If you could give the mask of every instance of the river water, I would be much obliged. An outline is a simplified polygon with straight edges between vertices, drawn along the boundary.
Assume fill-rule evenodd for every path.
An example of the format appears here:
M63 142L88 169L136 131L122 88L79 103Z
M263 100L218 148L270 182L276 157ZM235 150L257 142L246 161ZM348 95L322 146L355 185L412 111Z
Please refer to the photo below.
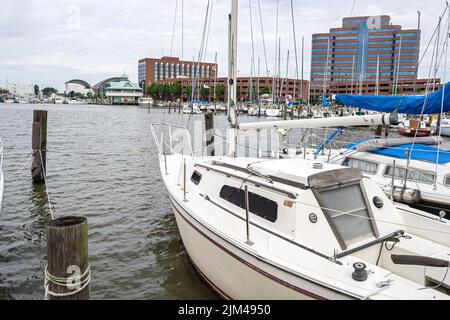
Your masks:
M0 137L4 144L4 158L5 190L3 206L0 215L0 299L43 299L43 273L46 263L45 225L52 220L44 185L32 185L30 172L31 136L34 109L48 110L47 183L55 217L74 215L87 216L89 225L89 252L92 269L91 299L218 299L216 295L194 270L184 249L160 174L157 149L151 134L151 124L165 122L183 125L190 124L191 132L203 126L203 117L183 115L166 110L131 107L55 105L47 106L42 105L0 104ZM215 118L216 128L223 130L227 125L227 116L218 114ZM255 147L255 139L247 138L250 148ZM370 131L355 130L361 136L366 136ZM243 121L258 121L257 118L244 117ZM218 149L223 148L223 142L217 141ZM202 150L201 141L198 149Z
M88 217L89 229L89 251L93 274L91 299L217 299L216 295L201 279L192 267L182 244L172 212L167 194L161 181L156 149L150 130L151 122L160 122L166 119L176 123L187 122L187 117L161 110L148 111L137 107L14 105L0 104L0 136L4 144L4 172L6 181L3 206L0 216L0 299L42 299L44 294L43 285L43 273L46 263L45 224L52 220L44 185L33 185L31 181L30 163L21 171L31 154L31 129L34 109L48 110L48 132L47 181L55 217L70 215L82 215ZM226 123L226 116L218 116L216 121Z

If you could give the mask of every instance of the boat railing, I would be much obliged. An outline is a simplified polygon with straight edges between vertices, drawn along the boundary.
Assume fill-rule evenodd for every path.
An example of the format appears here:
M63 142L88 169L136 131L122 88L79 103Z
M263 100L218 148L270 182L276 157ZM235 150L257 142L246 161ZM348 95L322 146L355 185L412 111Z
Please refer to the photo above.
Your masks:
M163 124L151 124L151 131L156 145L158 149L159 154L173 154L178 153L194 157L194 151L192 143L191 135L188 129L179 125L169 124L161 123Z

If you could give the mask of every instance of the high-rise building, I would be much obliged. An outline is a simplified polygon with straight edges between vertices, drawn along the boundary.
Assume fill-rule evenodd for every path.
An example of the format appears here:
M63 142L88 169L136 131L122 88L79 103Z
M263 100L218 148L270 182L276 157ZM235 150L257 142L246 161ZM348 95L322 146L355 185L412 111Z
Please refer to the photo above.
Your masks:
M426 85L426 81L417 81L417 73L421 31L417 29L403 30L401 25L392 25L390 16L385 15L372 17L354 17L344 18L342 28L331 28L329 33L314 34L312 40L311 81L311 97L317 99L325 95L329 97L333 94L386 94L405 93L405 88L413 93L418 86L419 91Z
M156 82L166 80L171 80L187 78L214 78L218 71L217 64L200 62L200 63L192 61L182 61L178 58L172 57L163 57L160 59L148 58L139 60L138 71L138 80L141 87L147 87Z

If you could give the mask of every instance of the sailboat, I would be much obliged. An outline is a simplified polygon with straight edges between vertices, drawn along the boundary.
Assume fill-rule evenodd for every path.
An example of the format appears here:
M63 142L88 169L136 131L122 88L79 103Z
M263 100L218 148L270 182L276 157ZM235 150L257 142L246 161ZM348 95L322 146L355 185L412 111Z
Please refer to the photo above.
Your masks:
M3 144L0 138L0 213L1 211L3 199L4 189L4 183L3 164Z
M229 34L229 122L228 157L215 157L212 152L206 157L196 158L191 147L177 152L172 140L172 129L178 127L161 124L165 129L159 137L156 133L157 124L151 127L158 150L162 178L167 189L184 246L200 275L223 297L229 299L419 299L441 300L450 299L449 295L436 287L450 287L450 279L446 277L450 241L446 232L429 234L422 229L434 229L436 221L423 221L406 213L399 212L374 182L362 176L359 170L301 159L277 159L245 158L237 156L238 131L243 129L237 122L236 102L237 20L238 0L232 0ZM189 131L185 129L185 140L190 141Z

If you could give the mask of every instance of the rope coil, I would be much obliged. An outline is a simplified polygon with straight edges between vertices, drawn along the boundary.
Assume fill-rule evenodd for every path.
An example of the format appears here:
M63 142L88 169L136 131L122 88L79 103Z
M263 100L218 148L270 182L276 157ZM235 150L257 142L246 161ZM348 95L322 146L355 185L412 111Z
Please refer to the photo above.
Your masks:
M57 297L66 297L75 295L82 291L90 284L91 278L91 266L89 262L85 272L79 276L71 276L67 278L59 277L50 274L48 270L48 264L45 268L45 279L44 283L45 295L45 300L49 300L50 296ZM78 289L64 293L56 293L49 290L50 283L60 287L66 288L69 290L74 287L79 287Z

